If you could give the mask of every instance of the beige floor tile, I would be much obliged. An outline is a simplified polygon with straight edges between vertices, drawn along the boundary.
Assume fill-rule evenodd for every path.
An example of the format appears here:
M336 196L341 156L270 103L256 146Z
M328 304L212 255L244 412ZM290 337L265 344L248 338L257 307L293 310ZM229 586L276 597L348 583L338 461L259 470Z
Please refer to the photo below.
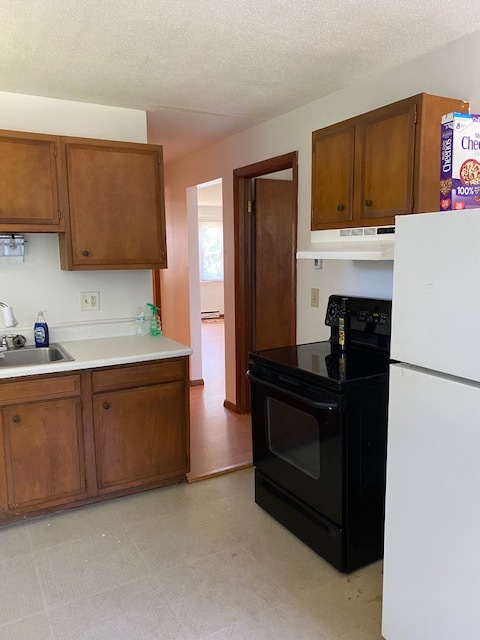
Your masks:
M312 590L322 584L328 584L335 579L329 566L317 556L309 554L310 549L299 549L299 541L295 539L290 544L288 550L281 555L275 555L275 550L270 554L266 549L265 552L252 553L241 546L232 551L227 551L220 554L222 558L232 569L237 575L241 575L244 580L254 584L257 592L274 606L282 604L289 605L293 600L303 597L304 593Z
M295 609L303 616L317 621L326 637L338 640L381 640L381 622L382 562L377 562L348 576L341 576L335 583L335 589L330 586L321 587L309 592L300 600L295 603Z
M132 542L121 531L117 533L110 532L66 542L43 550L36 555L35 560L45 597L47 608L60 606L91 594L96 594L130 581L140 578L145 574L146 566L141 556Z
M30 554L32 550L29 535L30 523L20 523L4 526L0 528L0 560L3 561Z
M324 635L316 621L309 618L303 618L290 609L277 607L255 617L239 621L231 626L209 636L209 640L244 640L248 638L253 640L330 640L329 636Z
M279 530L275 535L271 535L268 541L251 542L249 538L242 546L245 551L244 555L239 554L237 561L253 578L257 575L266 576L287 594L288 599L292 594L299 595L324 585L337 584L345 577L306 545L278 523L274 521Z
M0 562L0 626L25 618L34 614L45 612L45 605L38 575L35 567L33 553Z
M108 503L114 509L116 514L125 525L131 526L147 520L156 519L175 512L195 507L198 503L194 496L189 490L189 485L185 482L179 484L116 499Z
M152 571L157 571L184 565L207 557L237 545L228 528L224 524L213 521L206 509L196 503L194 507L168 514L160 518L143 521L140 526L133 524L127 527L128 539L133 542Z
M50 618L55 640L139 640L188 640L188 631L178 618L175 612L165 599L157 599L151 595L151 585L143 579L107 591L78 600L50 612Z
M45 613L31 616L0 627L0 636L1 640L54 640L47 614Z
M166 576L157 575L158 587L151 593L160 599L168 598L179 618L187 627L192 638L202 638L238 622L255 616L274 607L276 602L268 600L264 594L260 593L255 583L247 579L242 574L235 571L234 567L218 555L214 555L194 563Z
M32 548L37 551L55 546L66 541L73 541L99 533L100 534L110 531L117 531L122 524L120 519L108 503L85 506L62 512L48 515L33 519L29 524L28 530Z

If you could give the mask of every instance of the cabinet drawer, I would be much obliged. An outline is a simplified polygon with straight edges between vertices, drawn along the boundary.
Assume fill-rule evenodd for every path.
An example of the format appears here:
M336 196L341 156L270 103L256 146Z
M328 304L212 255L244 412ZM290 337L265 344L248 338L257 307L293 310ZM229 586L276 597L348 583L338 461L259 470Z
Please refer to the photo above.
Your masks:
M144 363L136 365L128 365L100 371L94 371L92 374L92 384L94 393L114 389L129 388L177 380L185 379L187 375L187 358L183 357L175 359L160 361L153 363Z
M44 377L35 379L21 380L9 382L0 382L0 405L7 405L9 404L59 398L66 397L79 396L81 392L80 376L76 375L62 376L58 377L48 374Z

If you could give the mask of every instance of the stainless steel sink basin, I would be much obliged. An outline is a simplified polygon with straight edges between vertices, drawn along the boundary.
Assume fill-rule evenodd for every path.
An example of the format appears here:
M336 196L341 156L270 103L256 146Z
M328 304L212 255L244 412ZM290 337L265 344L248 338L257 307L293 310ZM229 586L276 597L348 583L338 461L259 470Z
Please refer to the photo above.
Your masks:
M51 344L47 347L42 347L28 346L17 349L12 349L5 351L0 351L0 367L12 367L33 365L46 364L58 361L72 361L74 360L62 346L58 344Z

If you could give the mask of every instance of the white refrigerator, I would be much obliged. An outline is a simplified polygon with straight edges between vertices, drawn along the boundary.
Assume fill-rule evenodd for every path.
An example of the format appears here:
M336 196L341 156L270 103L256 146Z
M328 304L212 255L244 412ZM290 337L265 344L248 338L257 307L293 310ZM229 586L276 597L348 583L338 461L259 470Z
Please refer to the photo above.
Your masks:
M401 363L391 365L389 407L382 632L385 640L472 640L480 637L480 208L473 210L402 216L396 218L391 357Z

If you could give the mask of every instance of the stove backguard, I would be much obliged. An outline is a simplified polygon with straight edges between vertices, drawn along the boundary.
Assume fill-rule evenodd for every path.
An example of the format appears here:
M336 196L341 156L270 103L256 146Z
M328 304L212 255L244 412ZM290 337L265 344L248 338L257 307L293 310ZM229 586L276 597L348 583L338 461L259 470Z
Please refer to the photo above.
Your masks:
M338 319L342 304L342 298L346 298L350 328L350 340L353 345L378 349L389 354L390 346L391 324L391 310L392 304L390 300L377 299L339 295L335 294L329 297L325 319L325 324L331 328L331 340L338 342Z

